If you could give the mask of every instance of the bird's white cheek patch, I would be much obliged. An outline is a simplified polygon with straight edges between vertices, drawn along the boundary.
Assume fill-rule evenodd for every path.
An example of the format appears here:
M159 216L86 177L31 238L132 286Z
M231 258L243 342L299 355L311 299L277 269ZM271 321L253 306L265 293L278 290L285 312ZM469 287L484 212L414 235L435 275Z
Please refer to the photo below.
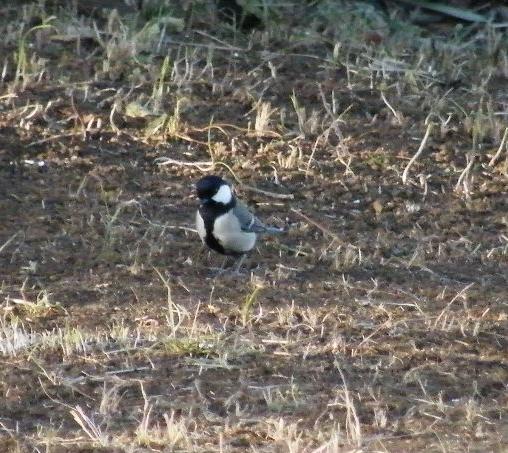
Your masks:
M226 205L231 202L232 198L232 194L231 189L228 185L225 184L221 186L217 192L212 198L215 202L224 204Z

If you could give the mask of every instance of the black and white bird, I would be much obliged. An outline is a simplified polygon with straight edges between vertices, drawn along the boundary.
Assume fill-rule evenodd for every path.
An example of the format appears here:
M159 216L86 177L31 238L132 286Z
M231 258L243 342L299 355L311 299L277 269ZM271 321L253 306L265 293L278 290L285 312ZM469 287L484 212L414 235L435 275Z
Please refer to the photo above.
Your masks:
M230 185L219 176L210 175L202 178L196 184L197 195L200 201L200 205L196 215L196 223L197 231L203 243L213 250L221 254L239 257L235 272L238 272L246 253L252 250L255 246L258 234L275 233L282 233L283 229L267 226L263 223L239 200L235 196Z

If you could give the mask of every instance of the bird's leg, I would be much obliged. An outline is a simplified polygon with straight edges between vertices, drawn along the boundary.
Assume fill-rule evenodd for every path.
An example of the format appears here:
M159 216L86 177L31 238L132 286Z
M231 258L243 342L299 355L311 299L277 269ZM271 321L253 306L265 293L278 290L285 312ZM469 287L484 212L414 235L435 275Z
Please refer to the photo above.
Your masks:
M228 260L228 257L225 257L223 260L221 265L217 267L213 266L209 267L209 268L215 276L223 274L226 271L225 266Z
M209 267L215 277L220 276L227 272L229 270L225 267L228 261L229 257L227 255L223 260L223 261L220 267Z
M215 268L215 277L219 277L225 275L236 276L240 276L244 275L240 270L246 256L247 255L243 254L236 260L236 264L232 267L224 268L228 260L228 257L226 257L221 267L219 268Z
M240 269L245 259L246 255L244 254L242 254L239 259L238 259L234 270L233 273L238 275L239 273L240 275Z

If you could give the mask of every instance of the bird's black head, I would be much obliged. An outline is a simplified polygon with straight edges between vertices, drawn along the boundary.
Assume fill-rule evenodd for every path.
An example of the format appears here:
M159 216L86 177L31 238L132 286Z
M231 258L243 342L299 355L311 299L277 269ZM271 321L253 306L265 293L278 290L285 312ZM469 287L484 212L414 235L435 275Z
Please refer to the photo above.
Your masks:
M233 199L231 188L227 182L218 176L213 175L209 175L200 179L196 184L196 189L198 197L202 202L207 202L212 201L219 204L228 205Z

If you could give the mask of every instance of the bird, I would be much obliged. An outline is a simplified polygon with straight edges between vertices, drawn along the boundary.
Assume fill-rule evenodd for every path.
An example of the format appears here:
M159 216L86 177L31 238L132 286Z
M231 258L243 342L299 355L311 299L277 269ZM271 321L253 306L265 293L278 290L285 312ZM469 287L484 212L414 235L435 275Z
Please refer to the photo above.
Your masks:
M202 243L220 254L239 258L234 272L238 274L246 254L254 248L259 234L275 234L283 232L283 228L267 226L252 213L246 205L235 196L231 185L225 180L219 176L213 175L207 175L196 182L196 192L200 202L196 215L196 228Z

